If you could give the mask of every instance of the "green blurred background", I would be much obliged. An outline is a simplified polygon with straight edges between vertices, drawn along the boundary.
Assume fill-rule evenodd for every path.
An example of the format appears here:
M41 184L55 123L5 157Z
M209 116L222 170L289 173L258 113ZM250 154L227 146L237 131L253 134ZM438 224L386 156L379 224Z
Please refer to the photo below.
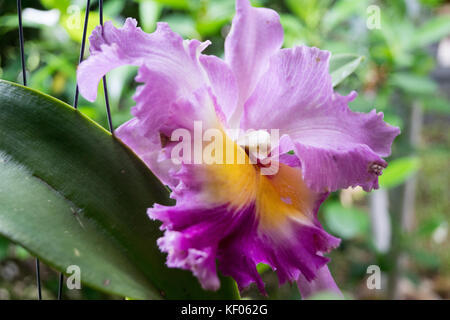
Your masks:
M334 54L350 53L366 57L357 72L340 84L336 90L344 94L356 89L360 96L350 105L353 110L366 112L374 108L384 112L386 121L401 128L403 133L395 141L389 166L380 179L381 188L369 194L359 189L349 189L333 194L321 209L320 218L327 230L343 239L341 246L331 254L330 269L347 297L353 299L450 299L450 249L448 232L450 212L449 190L450 182L449 156L450 150L450 1L426 0L369 1L362 0L260 0L252 4L272 8L279 12L285 32L285 48L304 44L329 50ZM72 104L74 95L76 67L78 62L85 8L85 0L23 0L26 65L30 86ZM207 50L208 54L223 55L223 43L234 13L234 0L106 0L104 4L105 20L112 20L119 27L127 17L135 17L145 31L152 32L157 21L165 21L185 38L209 39L213 43ZM0 299L33 299L37 296L34 275L34 259L22 248L0 237ZM0 78L18 82L22 80L17 26L16 1L0 0ZM122 67L107 75L114 126L118 126L129 119L136 85L133 80L137 69L133 67ZM262 265L259 269L268 285L269 297L273 299L298 299L299 295L295 285L278 286L276 275ZM107 123L103 94L93 104L81 98L79 105L81 111L105 127ZM65 299L120 299L83 287L82 290L65 290ZM44 298L55 298L57 290L57 273L43 265ZM366 284L370 264L380 266L382 285L380 290L369 290ZM98 1L93 0L89 20L89 34L98 22ZM242 294L246 298L262 298L252 286ZM328 298L323 294L315 298Z

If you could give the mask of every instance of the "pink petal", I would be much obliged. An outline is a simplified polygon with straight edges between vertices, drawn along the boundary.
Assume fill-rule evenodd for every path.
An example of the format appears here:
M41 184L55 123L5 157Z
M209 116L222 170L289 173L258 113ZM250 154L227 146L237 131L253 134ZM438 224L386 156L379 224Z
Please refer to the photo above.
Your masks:
M226 120L230 118L236 107L238 102L238 95L239 93L235 76L227 64L221 59L215 56L202 55L200 57L200 61L208 76L214 94L217 98L217 102L225 116Z
M236 0L236 16L234 17L231 30L225 42L225 59L233 71L236 77L239 90L239 104L232 121L238 121L242 112L243 105L254 89L260 77L268 69L269 58L279 50L283 42L283 31L278 14L274 11L266 8L253 8L248 0Z
M206 47L207 43L201 43L195 40L185 44L182 38L171 30L167 24L159 23L156 31L151 34L144 33L137 25L136 20L128 18L123 27L118 29L109 21L105 22L103 30L100 26L96 27L89 39L91 56L80 65L77 73L80 92L87 100L94 101L96 97L98 83L107 72L122 65L134 65L139 66L146 65L147 69L158 79L155 80L165 82L165 90L170 89L175 93L189 89L195 89L203 84L203 76L199 67L197 54Z
M283 50L271 58L270 69L265 73L254 92L245 105L245 112L241 124L243 128L262 129L280 129L280 135L287 135L301 163L304 178L309 187L319 192L330 191L360 185L366 190L378 187L378 176L387 164L382 158L389 155L392 141L399 133L399 129L391 126L383 121L383 114L373 111L368 114L352 112L347 105L357 95L353 93L346 97L341 96L333 91L331 77L328 72L329 53L315 48L297 47Z

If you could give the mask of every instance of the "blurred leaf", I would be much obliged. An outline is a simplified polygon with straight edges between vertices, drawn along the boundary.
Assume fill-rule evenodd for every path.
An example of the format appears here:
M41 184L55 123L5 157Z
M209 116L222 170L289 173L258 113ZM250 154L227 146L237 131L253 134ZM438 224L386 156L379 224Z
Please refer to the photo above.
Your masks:
M7 257L8 253L9 243L10 243L8 239L0 235L0 261Z
M450 114L450 101L446 98L433 95L432 96L426 97L422 99L423 105L423 107L426 111L435 112L446 114Z
M334 292L328 291L324 291L316 293L315 294L307 298L307 300L343 300L345 299L341 296Z
M405 157L396 159L390 161L388 167L384 170L383 174L379 178L379 183L380 187L387 188L392 188L397 186L401 184L405 181L411 176L419 169L420 165L420 161L418 157Z
M351 54L337 54L332 56L330 60L330 65L329 69L331 74L333 86L334 87L341 83L341 82L355 71L364 59L364 57L362 56Z
M428 21L415 31L412 41L411 45L411 49L428 46L433 43L437 42L446 36L450 34L450 15L444 15L439 17L436 17Z
M171 28L185 38L194 38L196 39L201 38L196 29L194 20L189 16L182 14L173 14L163 17L161 21L167 22Z
M437 229L446 223L446 222L445 218L438 215L436 216L430 217L421 222L417 230L417 234L423 236L428 237L432 235Z
M120 15L126 4L126 1L120 0L109 0L104 2L104 14L112 17Z
M70 5L70 0L40 0L41 3L45 8L50 9L58 9L63 13L65 13L67 9Z
M80 43L82 40L85 11L84 10L77 13L68 14L61 16L61 24L67 32L72 40L76 41ZM90 11L88 21L87 36L89 36L97 25L99 25L99 16L98 12L94 11ZM104 17L105 21L111 20L108 17Z
M280 17L281 23L283 27L284 33L284 47L289 48L306 43L307 30L305 28L299 20L299 19L294 16L290 14L281 14Z
M302 20L306 25L310 29L314 29L318 26L331 2L330 0L286 0L285 2L288 8Z
M234 1L210 0L206 6L205 10L200 10L196 21L197 31L203 36L207 36L212 35L220 31L223 26L231 20L234 14Z
M434 95L436 92L438 87L437 87L436 83L427 76L421 76L410 73L403 72L399 73L391 74L390 80L390 84L396 86L410 94Z
M190 1L188 0L154 0L157 2L171 8L178 9L189 9L190 5Z
M30 258L31 256L29 252L26 249L19 245L15 245L14 247L14 251L15 257L21 260L25 260Z
M183 298L238 298L234 282L228 278L221 278L221 289L215 293L202 290L197 279L188 271L169 268L165 265L166 256L157 247L156 240L161 236L160 223L150 220L145 211L156 202L168 205L173 202L168 198L168 191L133 152L106 131L69 106L51 97L30 89L0 80L0 210L0 234L19 244L57 270L64 271L70 265L78 265L82 271L82 282L102 291L140 299Z
M149 33L154 31L156 27L156 24L161 14L162 9L162 5L153 0L139 0L139 15L140 19L139 21L142 26L143 30Z
M324 209L324 219L326 224L332 233L345 239L350 239L362 235L367 234L369 227L369 219L367 213L357 208L345 208L338 202L327 203Z
M365 0L353 1L355 0L342 0L336 2L334 6L328 10L322 20L322 24L323 26L324 32L328 32L334 28L339 24L345 21L348 21L351 16L357 13L361 13L361 10L367 8L367 1ZM366 11L362 11L364 13Z
M408 250L410 255L415 261L417 263L421 265L426 268L435 269L439 268L441 260L440 257L433 253L425 250L417 249L411 248L413 249Z

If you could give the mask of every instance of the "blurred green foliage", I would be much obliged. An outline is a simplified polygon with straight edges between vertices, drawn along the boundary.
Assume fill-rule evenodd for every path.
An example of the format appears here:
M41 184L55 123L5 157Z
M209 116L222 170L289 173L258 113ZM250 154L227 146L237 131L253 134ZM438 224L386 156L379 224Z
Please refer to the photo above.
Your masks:
M448 166L450 139L447 132L450 113L450 104L439 85L430 75L436 69L435 54L437 43L450 32L449 2L441 0L406 0L402 1L372 0L253 0L253 5L269 7L279 12L285 33L285 48L304 44L332 51L334 59L330 67L339 81L339 65L351 61L360 66L355 73L338 85L337 90L344 95L355 89L359 95L351 105L352 110L366 112L374 108L384 112L386 121L401 128L404 133L395 142L389 166L380 180L381 188L394 189L415 175L419 176L417 204L417 227L414 232L406 236L402 244L416 265L411 266L412 279L444 274L450 275L450 261L448 239L436 246L437 233L445 233L448 228L449 214L449 171ZM85 11L85 0L23 0L24 15L26 63L30 86L72 104L75 88L75 77ZM185 38L210 39L212 43L205 53L223 56L223 43L234 14L234 0L106 0L104 7L106 20L111 20L119 27L128 15L137 19L145 32L153 32L157 21L165 21ZM389 259L375 250L371 238L366 193L357 190L351 194L350 204L342 202L342 194L333 194L321 211L321 218L330 232L344 239L340 249L332 254L333 262L331 268L340 284L357 297L371 296L368 292L356 290L364 278L366 265L379 264L385 270L389 270ZM0 78L20 82L21 77L15 1L0 0L0 34L2 38L0 53ZM108 80L114 127L131 118L130 109L133 105L135 67L122 67L108 74ZM96 103L90 103L81 98L79 106L81 111L107 128L103 94L99 94ZM411 114L414 105L423 110L426 119L421 142L413 145L409 138ZM274 275L261 265L258 269L269 283L269 293L276 298L296 298L295 286L284 286L279 289L269 281ZM380 28L368 28L367 23L374 13L368 9L374 4L380 9ZM98 24L98 1L93 0L89 20L89 32ZM0 239L0 262L11 257L11 245L4 239ZM450 298L450 285L439 292L444 297ZM250 297L260 297L251 288L246 294Z

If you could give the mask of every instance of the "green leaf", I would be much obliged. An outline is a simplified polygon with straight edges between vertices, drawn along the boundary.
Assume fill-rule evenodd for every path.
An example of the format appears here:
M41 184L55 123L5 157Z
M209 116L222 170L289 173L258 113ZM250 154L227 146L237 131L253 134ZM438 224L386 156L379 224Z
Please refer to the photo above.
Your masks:
M169 7L175 9L189 9L190 5L190 1L188 0L154 0L157 2L161 4Z
M70 0L42 0L40 1L43 6L48 9L58 9L62 12L65 12L70 5Z
M185 38L201 38L197 31L194 20L190 16L177 13L175 13L166 16L160 20L164 22L167 22L172 29L173 30L178 33Z
M327 225L332 233L337 235L345 239L350 239L359 236L367 234L369 227L369 219L367 213L359 209L355 208L346 208L342 206L339 202L332 202L326 205L324 211L324 217L326 225Z
M446 98L434 95L430 95L430 96L425 97L422 99L423 103L423 107L426 111L444 114L450 114L450 100Z
M220 31L223 26L231 20L234 14L234 4L232 1L214 0L210 0L204 10L198 10L197 12L196 27L200 34L204 37L213 35Z
M139 0L139 17L140 17L139 21L142 26L142 29L147 32L152 32L156 29L156 24L161 14L162 10L162 5L158 3L153 0Z
M85 15L85 10L81 11L72 11L74 12L69 11L68 13L61 16L61 24L64 28L68 34L71 39L81 44L83 32L83 26ZM90 11L88 20L87 33L88 37L90 35L97 25L99 25L99 14L94 11ZM105 21L111 20L107 17L105 17Z
M7 257L8 253L9 244L9 240L4 237L0 235L0 261Z
M202 290L196 278L188 271L166 268L165 263L166 257L157 248L156 239L160 237L159 223L150 220L146 214L146 209L156 203L171 204L167 190L134 153L109 133L80 113L62 102L34 90L4 81L0 82L0 234L19 244L54 268L64 271L70 265L78 265L81 270L81 280L86 284L103 291L138 299L238 298L234 282L227 278L223 278L219 292L207 292Z
M344 300L346 299L336 293L331 291L323 291L316 293L306 299L308 300Z
M358 13L365 14L365 10L367 7L367 0L361 0L357 1L351 0L342 0L336 2L334 6L329 10L326 13L322 20L324 32L328 32L344 21L349 21L352 16Z
M379 183L380 187L387 188L392 188L397 186L401 184L405 181L411 176L418 170L420 166L420 162L418 157L403 157L390 161L388 167L384 170L383 174L379 178Z
M428 76L422 76L410 73L404 72L397 72L399 73L392 74L390 80L390 85L396 86L410 94L433 95L436 93L438 88L435 82L431 80Z
M411 49L428 46L433 43L437 42L446 36L450 34L450 18L447 14L442 16L433 18L417 29L414 35L411 45Z
M332 56L330 60L330 72L331 74L333 87L335 87L339 84L356 70L360 64L364 60L364 56L362 56L351 54L338 54Z

